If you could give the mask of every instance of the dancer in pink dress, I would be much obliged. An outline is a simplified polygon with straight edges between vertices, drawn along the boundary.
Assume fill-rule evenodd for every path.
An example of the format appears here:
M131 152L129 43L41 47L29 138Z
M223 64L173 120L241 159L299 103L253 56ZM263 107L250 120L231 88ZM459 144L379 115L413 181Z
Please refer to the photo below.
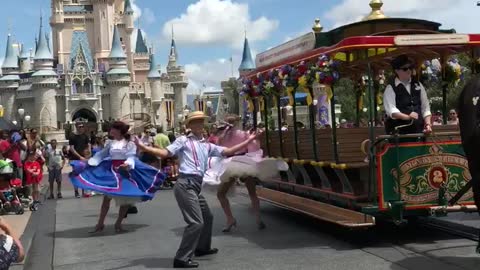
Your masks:
M285 170L289 168L285 162L267 158L263 158L263 152L260 147L259 140L254 140L243 149L236 152L233 156L226 159L215 160L211 160L210 168L204 178L204 182L208 184L218 184L217 196L223 209L227 219L227 223L222 232L230 232L233 227L236 227L237 222L232 213L229 201L226 194L233 190L237 177L244 183L248 191L256 219L257 226L260 230L265 229L266 225L261 219L259 205L259 200L256 191L256 185L258 180L267 181L278 176L280 170ZM228 123L223 132L219 137L219 145L225 147L231 147L246 140L250 134L248 131L243 131L238 128L239 116L227 116L225 120Z

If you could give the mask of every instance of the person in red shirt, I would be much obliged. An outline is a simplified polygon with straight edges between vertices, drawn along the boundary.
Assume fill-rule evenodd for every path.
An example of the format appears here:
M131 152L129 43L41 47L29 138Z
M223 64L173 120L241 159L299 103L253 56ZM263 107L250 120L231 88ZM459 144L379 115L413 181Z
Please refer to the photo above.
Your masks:
M42 172L40 163L37 161L38 157L35 151L29 151L27 155L27 160L24 165L26 177L26 181L27 185L32 185L32 191L33 202L30 208L31 210L36 211L40 203L39 198L40 193L39 190L39 185L42 179Z
M10 137L8 131L3 130L1 136L2 134L2 138L0 141L0 152L2 156L11 160L15 163L16 167L16 178L23 179L23 166L20 154L21 150L26 150L26 146L21 143L21 135L17 132L13 132Z

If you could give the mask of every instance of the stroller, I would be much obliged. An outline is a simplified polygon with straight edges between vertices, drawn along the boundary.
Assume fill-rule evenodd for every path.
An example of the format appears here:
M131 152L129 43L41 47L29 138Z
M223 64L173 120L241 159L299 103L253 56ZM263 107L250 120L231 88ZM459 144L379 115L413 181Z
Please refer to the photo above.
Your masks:
M13 212L18 215L24 214L24 207L17 194L17 189L21 188L22 184L21 180L17 178L13 178L13 168L12 161L8 159L4 160L0 160L0 215L9 214L7 213Z

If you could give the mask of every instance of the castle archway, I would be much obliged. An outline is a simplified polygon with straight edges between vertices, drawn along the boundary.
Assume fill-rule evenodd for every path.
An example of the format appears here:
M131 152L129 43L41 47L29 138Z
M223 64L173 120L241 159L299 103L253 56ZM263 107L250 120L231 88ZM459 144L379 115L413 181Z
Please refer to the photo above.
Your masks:
M98 129L98 123L97 125L98 120L97 115L94 111L88 108L80 108L72 114L72 121L73 123L78 122L84 122L86 125L87 131L89 135L92 132L96 133Z

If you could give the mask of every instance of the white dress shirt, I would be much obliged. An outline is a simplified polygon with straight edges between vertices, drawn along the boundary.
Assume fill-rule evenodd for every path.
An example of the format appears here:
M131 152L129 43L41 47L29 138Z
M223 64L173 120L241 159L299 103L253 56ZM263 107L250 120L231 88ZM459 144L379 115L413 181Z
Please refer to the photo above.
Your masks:
M401 113L401 111L397 108L396 103L396 96L393 87L389 84L386 88L384 93L383 100L385 111L388 117L395 119L393 116L394 113ZM430 106L426 92L426 91L422 84L419 82L414 85L416 86L414 91L421 91L420 95L421 107L422 117L424 118L431 115ZM398 86L399 84L403 84L409 94L411 94L411 81L409 80L406 84L401 81L397 78L395 78L395 86Z

